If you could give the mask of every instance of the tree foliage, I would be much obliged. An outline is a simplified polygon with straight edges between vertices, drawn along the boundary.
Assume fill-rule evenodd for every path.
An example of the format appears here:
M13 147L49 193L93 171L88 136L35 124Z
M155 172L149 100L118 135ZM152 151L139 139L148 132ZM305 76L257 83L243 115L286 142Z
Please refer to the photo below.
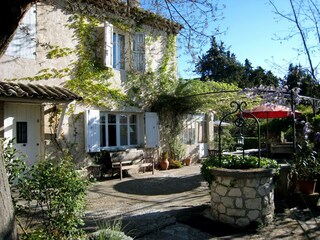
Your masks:
M241 88L245 88L257 86L261 85L270 86L278 86L280 80L275 76L273 75L271 71L267 71L260 67L253 69L250 61L247 58L244 65L237 60L235 55L230 50L225 47L223 42L217 43L216 39L213 37L211 41L211 46L209 50L203 55L199 59L198 63L197 63L195 72L201 75L201 80L206 81L214 81L234 84Z
M285 77L284 81L284 85L287 85L289 89L299 88L300 89L299 93L300 95L314 97L319 98L320 96L319 92L320 88L319 83L315 82L312 81L312 77L309 72L300 65L296 65L290 64L288 69L288 73Z

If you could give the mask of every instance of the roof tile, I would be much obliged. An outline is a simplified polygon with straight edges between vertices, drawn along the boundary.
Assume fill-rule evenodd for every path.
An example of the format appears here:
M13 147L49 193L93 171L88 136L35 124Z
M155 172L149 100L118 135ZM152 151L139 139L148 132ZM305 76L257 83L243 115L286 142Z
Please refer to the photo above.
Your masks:
M34 99L53 100L68 101L79 100L83 99L79 96L78 96L72 92L64 88L55 86L51 86L36 84L25 83L2 82L0 80L0 97L12 97L21 98Z

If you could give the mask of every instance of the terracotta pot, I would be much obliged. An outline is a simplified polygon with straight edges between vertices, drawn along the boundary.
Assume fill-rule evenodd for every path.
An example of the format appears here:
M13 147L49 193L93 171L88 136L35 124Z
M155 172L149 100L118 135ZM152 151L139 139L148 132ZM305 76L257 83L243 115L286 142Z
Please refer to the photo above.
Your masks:
M298 189L301 193L306 194L313 194L315 191L316 184L317 180L316 179L314 180L298 180L297 185L298 183Z
M185 161L184 162L186 166L190 166L191 164L191 158L187 158L183 160Z
M167 170L169 166L169 162L168 159L164 159L160 161L160 168L163 170Z

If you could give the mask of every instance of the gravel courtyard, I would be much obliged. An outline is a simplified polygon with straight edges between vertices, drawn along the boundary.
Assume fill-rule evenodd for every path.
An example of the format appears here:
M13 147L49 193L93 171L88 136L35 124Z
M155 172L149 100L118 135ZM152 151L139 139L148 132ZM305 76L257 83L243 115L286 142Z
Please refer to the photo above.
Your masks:
M89 232L106 222L113 219L122 219L125 233L136 239L152 240L185 239L275 239L320 239L320 214L312 215L310 211L306 210L289 209L282 213L277 213L273 224L254 232L237 230L211 220L209 215L210 203L209 189L200 172L200 164L191 165L182 168L163 171L155 171L154 175L150 172L134 174L126 177L121 181L117 178L109 178L93 183L89 188L87 196L87 205L84 229Z

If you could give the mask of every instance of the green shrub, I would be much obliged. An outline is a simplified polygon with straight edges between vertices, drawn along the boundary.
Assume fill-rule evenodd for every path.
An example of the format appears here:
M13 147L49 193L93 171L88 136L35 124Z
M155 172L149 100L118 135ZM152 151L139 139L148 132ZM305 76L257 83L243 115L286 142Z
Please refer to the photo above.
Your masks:
M255 156L244 156L244 159L242 156L232 155L222 155L221 158L221 167L219 157L215 156L209 156L203 163L201 167L201 172L204 178L209 184L210 185L214 177L211 173L211 169L219 167L230 169L249 169L258 168L259 162L259 158ZM276 170L277 173L279 170L279 165L276 160L262 157L260 159L260 167L263 168L272 168Z
M178 160L170 160L169 163L169 167L173 169L176 168L181 168L183 166L182 162L181 162Z
M17 181L18 177L26 170L26 165L24 161L26 157L26 156L21 153L14 147L13 142L14 144L14 139L10 140L6 139L2 139L1 142L2 157L4 161L4 163L8 177L8 180L11 187L14 185L15 181Z
M104 222L104 223L99 225L99 231L91 238L89 239L96 240L106 240L104 239L113 240L121 240L126 239L125 235L122 231L123 228L122 221L121 219L115 219L114 221L108 222Z
M20 197L27 202L26 210L27 214L31 215L33 211L40 211L41 224L35 229L31 229L30 233L24 235L25 239L76 239L82 234L78 227L84 222L81 219L84 213L85 194L87 182L81 179L75 170L70 159L66 157L63 159L56 160L50 159L43 160L34 165L20 178L17 186L19 190ZM30 207L36 202L37 209Z

